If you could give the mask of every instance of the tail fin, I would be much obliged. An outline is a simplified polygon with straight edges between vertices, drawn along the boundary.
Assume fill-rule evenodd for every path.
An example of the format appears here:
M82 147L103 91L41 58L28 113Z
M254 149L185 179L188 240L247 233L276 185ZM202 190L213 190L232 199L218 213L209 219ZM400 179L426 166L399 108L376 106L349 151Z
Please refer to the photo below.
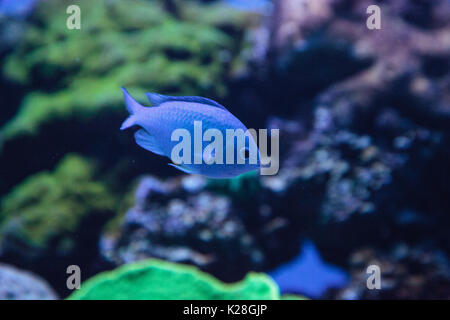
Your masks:
M122 87L123 94L126 107L130 115L123 123L120 129L120 130L124 130L136 124L136 115L139 110L139 109L143 108L139 103L135 101L127 91L126 89Z

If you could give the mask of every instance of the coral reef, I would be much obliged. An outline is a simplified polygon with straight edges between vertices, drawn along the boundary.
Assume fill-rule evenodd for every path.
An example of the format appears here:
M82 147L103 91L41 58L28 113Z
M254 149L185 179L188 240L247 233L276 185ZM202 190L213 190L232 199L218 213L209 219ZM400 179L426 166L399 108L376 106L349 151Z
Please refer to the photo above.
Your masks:
M5 242L19 243L23 246L27 246L35 248L34 252L40 248L46 248L51 245L62 252L75 245L73 237L80 225L81 221L89 215L112 213L114 200L103 185L93 181L93 168L91 163L75 155L67 155L53 173L40 173L30 177L11 191L11 193L2 199L1 207L2 211L1 223L1 243L3 249L9 245ZM22 254L26 254L26 250L22 250Z
M12 23L19 23L21 28L15 35L13 45L5 40L14 33L2 33L0 92L4 106L0 112L0 161L3 168L0 179L0 256L2 260L32 270L49 279L63 297L67 292L61 271L75 260L84 269L83 277L106 268L97 252L99 231L114 210L119 221L134 178L151 168L163 175L173 174L168 167L157 159L147 160L119 134L118 128L125 112L119 87L126 86L142 98L144 91L155 91L170 94L191 94L218 97L226 94L226 83L230 77L244 67L240 54L245 45L246 27L254 22L254 13L236 11L219 3L203 4L195 2L171 1L172 5L165 1L132 0L127 2L115 0L107 2L78 1L82 14L82 30L70 30L66 28L66 14L61 14L72 1L35 1L26 23L2 16L0 22L12 28ZM62 159L66 154L74 152L95 161L98 170L94 171L91 164L80 158Z
M83 14L81 30L70 30L66 28L66 15L62 13L72 1L38 1L23 31L14 33L15 45L10 46L1 61L0 92L4 106L0 112L0 163L12 169L3 173L0 179L0 196L5 194L15 185L29 175L44 170L51 170L66 152L75 152L97 159L102 168L121 175L115 179L124 186L153 166L163 177L171 174L169 169L153 159L140 161L142 154L117 131L125 115L120 87L125 86L143 102L144 92L151 91L180 95L202 95L217 99L227 93L227 80L245 67L241 53L246 45L245 36L246 28L254 22L254 14L238 11L219 3L204 4L188 1L170 1L175 5L171 6L165 1L133 0L129 1L115 0L106 3L86 0L77 2ZM33 150L40 150L38 157ZM135 165L130 167L131 160Z
M279 175L271 177L246 177L240 180L200 182L195 192L173 193L167 198L195 204L208 191L212 197L224 196L232 201L226 215L240 221L239 233L252 240L247 247L233 247L235 258L241 255L260 258L242 260L243 269L235 274L245 274L245 268L266 271L294 257L298 251L298 240L307 235L323 249L325 259L345 268L350 266L347 258L363 246L371 246L384 253L384 243L402 241L421 243L430 242L448 252L450 243L446 229L449 217L444 213L450 205L445 179L448 175L446 165L450 159L446 110L450 103L448 93L449 67L448 21L438 18L441 12L449 9L444 0L425 4L434 24L424 27L412 12L413 6L386 1L381 2L384 29L375 32L364 28L368 2L340 1L276 1L273 19L263 26L272 37L265 54L252 62L254 69L231 85L230 104L238 106L238 112L254 114L255 105L260 113L248 121L264 126L280 129L282 162ZM122 236L108 248L134 260L138 255L127 255L135 248L143 257L160 256L155 249L162 243L174 253L172 245L181 243L183 238L165 237L158 239L159 233L170 234L175 228L165 226L152 233L145 221L153 221L157 215L153 210L136 210L136 206L125 215ZM214 268L195 258L198 253L210 253L201 246L188 241L185 245L192 250L181 260L196 264L220 278L224 277L221 267L228 265L222 261ZM301 3L309 9L308 19L295 18L296 11L283 7ZM171 211L166 200L151 198L145 205L157 207L166 213ZM141 236L147 240L133 248L131 238ZM184 230L199 230L183 221ZM437 264L448 262L446 255ZM207 226L216 234L218 227ZM175 259L166 253L164 259ZM299 26L292 29L292 20ZM210 212L217 210L210 204Z
M265 68L259 68L268 77L273 91L283 90L284 114L269 118L269 127L281 128L283 162L278 177L266 179L278 180L284 192L296 185L301 185L296 202L296 211L316 211L314 220L320 224L312 236L320 245L326 247L330 259L352 268L342 257L355 254L360 247L369 246L397 267L408 271L396 282L395 289L382 293L376 297L449 297L444 286L434 285L436 277L432 271L424 271L420 278L423 283L431 283L432 291L421 286L403 295L409 289L409 281L414 282L414 269L420 265L420 258L414 258L415 250L407 250L405 260L412 259L411 263L396 261L386 244L400 242L412 247L423 246L442 252L434 262L436 268L447 269L450 239L447 233L449 200L448 178L449 146L448 113L450 104L449 87L450 26L448 19L442 18L450 12L448 1L425 2L381 1L382 29L374 31L363 28L367 15L365 11L371 1L276 1L276 12L267 26L272 37L265 55L260 58ZM263 97L254 103L264 110L270 110L272 101L264 98L265 85L261 85L251 97ZM364 284L362 273L356 282L362 291ZM285 90L288 82L296 83L291 92ZM296 5L305 7L307 11L291 10ZM369 298L366 292L358 298ZM295 15L309 16L305 20Z
M0 255L1 259L33 270L45 276L53 273L56 268L63 270L69 265L68 261L82 259L80 263L87 264L97 256L96 244L99 230L106 220L112 216L116 200L103 184L94 180L94 167L90 162L76 155L67 155L53 172L41 172L28 178L12 190L9 194L2 198L0 210ZM58 286L65 285L63 280Z
M241 26L245 21L238 14L217 6L206 10L189 2L184 5L178 4L178 19L174 19L174 14L164 8L163 1L132 0L129 4L122 1L110 1L104 11L104 4L96 1L82 1L78 3L83 13L83 23L81 31L64 29L66 16L60 14L71 1L41 1L33 18L37 20L30 28L20 46L8 57L4 67L4 76L28 86L39 85L40 89L29 93L25 98L16 116L1 129L4 140L20 134L37 132L43 123L69 118L91 117L99 112L122 108L122 100L118 88L125 86L140 94L149 91L183 94L212 95L223 95L225 88L223 82L229 69L235 63L232 58L239 45L220 29L228 25ZM86 37L86 32L94 36ZM219 11L221 18L217 19Z
M240 282L232 284L225 284L191 266L177 264L155 259L127 265L112 271L100 274L82 284L81 288L72 294L68 299L130 299L149 300L194 299L198 300L239 299L280 299L279 291L276 285L270 278L263 274L250 273Z
M0 300L51 300L58 299L57 295L43 279L31 273L20 270L12 266L0 264Z
M0 92L4 101L0 116L0 161L3 168L0 179L0 259L44 276L62 297L68 294L63 281L53 275L74 260L83 267L83 278L116 266L120 269L91 279L73 298L121 298L108 295L108 289L123 287L130 297L162 298L174 293L156 291L164 286L134 289L133 276L141 270L146 281L163 281L161 275L177 271L171 280L181 283L179 288L170 285L179 298L230 297L224 288L245 288L267 276L252 275L237 287L206 281L197 297L182 289L183 277L210 278L192 267L177 266L167 262L135 262L151 258L191 264L227 283L241 280L250 271L271 272L281 266L301 264L300 243L305 237L312 240L325 261L346 271L352 280L344 288L329 290L329 271L313 253L313 264L322 266L318 288L297 290L313 297L353 299L412 298L449 298L449 266L450 238L448 231L450 200L449 178L450 144L450 2L443 0L379 0L382 13L382 30L366 29L368 0L274 0L272 5L255 1L249 8L230 0L236 11L217 2L113 0L104 5L96 1L79 1L83 11L82 31L63 29L65 1L37 1L27 29L23 23L13 40L0 43L1 67ZM119 86L126 86L141 99L148 90L177 95L202 95L219 100L250 128L280 128L280 171L275 177L249 174L228 180L213 180L177 173L160 158L137 148L119 128L125 114ZM378 263L383 271L381 291L366 290L366 266ZM265 9L262 19L252 19ZM81 155L64 157L70 151Z

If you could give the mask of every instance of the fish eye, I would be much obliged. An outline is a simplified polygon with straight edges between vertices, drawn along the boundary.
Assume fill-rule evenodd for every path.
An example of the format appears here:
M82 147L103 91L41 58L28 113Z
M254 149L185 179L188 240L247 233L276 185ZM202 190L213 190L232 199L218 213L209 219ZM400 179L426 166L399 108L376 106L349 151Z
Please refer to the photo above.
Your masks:
M240 150L240 154L241 158L246 159L248 159L250 156L250 152L248 148L245 147Z

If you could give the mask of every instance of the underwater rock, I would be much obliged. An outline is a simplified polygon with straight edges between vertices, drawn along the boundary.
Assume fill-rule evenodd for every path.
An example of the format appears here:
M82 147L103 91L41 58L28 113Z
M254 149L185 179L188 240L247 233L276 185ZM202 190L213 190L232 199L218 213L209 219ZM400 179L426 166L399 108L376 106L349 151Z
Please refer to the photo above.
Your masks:
M373 3L367 0L360 1L342 0L274 0L274 14L260 27L268 37L254 37L254 47L261 51L258 58L254 59L255 66L247 79L239 83L246 89L238 89L236 100L253 99L252 106L258 106L258 111L269 115L309 117L316 106L330 106L340 128L352 125L369 128L368 123L357 121L362 118L369 120L371 116L376 116L378 109L384 105L397 109L404 115L416 118L419 124L430 121L439 128L449 121L448 84L450 42L450 29L448 19L443 18L450 12L450 4L447 0L429 1L384 1L379 4L382 12L382 29L370 30L366 27L367 7ZM280 105L284 106L275 112L273 108Z
M316 211L310 207L306 210L295 211L293 205L298 197L298 189L304 187L284 176L260 177L255 171L232 179L208 179L200 176L188 175L162 180L149 176L141 179L135 192L135 201L133 207L113 220L114 224L107 227L103 233L100 243L100 249L103 256L114 265L120 265L152 257L173 261L193 264L224 281L238 281L249 271L264 271L272 269L281 262L285 262L299 250L299 240Z
M261 263L261 252L242 221L242 213L234 206L229 198L206 189L207 179L200 176L185 176L181 178L175 178L162 181L154 177L146 177L141 179L135 194L135 204L126 213L115 230L110 228L104 234L100 243L101 252L110 261L117 265L137 261L151 257L155 257L177 262L186 262L194 264L214 274L226 279L232 279L246 271L256 269Z
M267 300L280 299L278 287L267 275L255 273L249 273L242 281L231 284L226 284L203 272L194 267L155 259L148 260L123 266L112 271L101 273L83 283L80 289L75 291L69 298L75 300L104 299L110 300L119 299L159 300L184 299L206 300L229 299L263 299Z
M278 100L277 104L284 103L284 110L276 117L270 116L268 126L281 129L281 176L286 176L289 181L303 180L305 184L320 184L324 199L320 209L322 218L344 221L354 214L364 214L387 209L394 213L403 210L388 203L397 203L400 207L412 199L420 207L427 197L434 198L432 194L420 195L427 184L431 190L437 186L432 180L439 175L433 170L425 174L425 162L438 170L450 160L448 151L450 138L448 113L450 104L448 89L450 73L448 58L450 51L450 30L448 20L442 19L441 13L450 11L449 1L423 2L423 12L408 2L386 1L380 4L383 15L383 29L374 31L365 28L366 10L371 1L288 0L275 2L275 14L265 26L272 35L272 43L268 48L263 63L266 71L259 75L269 83ZM269 98L265 99L262 86L256 87L257 95L263 97L256 105L266 111L265 104L274 104ZM441 212L442 200L436 199L434 211ZM319 80L312 90L308 87L316 76ZM434 22L428 26L421 24L425 20ZM420 189L412 190L412 185L422 185ZM282 88L282 94L276 94L278 87ZM286 91L285 87L291 87L293 91ZM324 56L318 52L328 52ZM337 62L340 66L330 65ZM444 200L447 208L450 204Z
M428 244L409 245L405 243L398 243L387 250L368 248L357 249L350 257L350 265L351 281L346 287L336 291L329 296L334 298L345 299L450 299L450 262L446 253ZM377 290L367 290L366 281L369 276L365 269L370 265L376 265L380 267L381 288Z
M20 270L12 266L0 264L0 300L53 300L58 299L58 297L51 287L41 278L27 271Z

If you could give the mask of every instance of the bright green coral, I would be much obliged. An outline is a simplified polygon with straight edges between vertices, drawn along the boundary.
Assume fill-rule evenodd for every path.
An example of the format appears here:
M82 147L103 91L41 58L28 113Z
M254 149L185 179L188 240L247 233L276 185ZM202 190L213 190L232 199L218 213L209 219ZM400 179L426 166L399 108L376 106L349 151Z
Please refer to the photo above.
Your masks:
M296 295L292 294L285 294L281 296L281 300L309 300L309 299L303 296Z
M72 294L68 299L115 299L119 300L132 299L154 299L158 300L175 299L191 299L206 300L229 299L280 299L279 289L270 277L261 273L249 273L242 281L231 284L226 284L192 266L173 263L155 259L151 259L146 261L125 265L113 271L105 272L95 276L82 284L81 288Z
M28 247L38 249L48 249L49 245L56 246L57 250L65 251L73 247L75 239L75 233L79 230L81 222L90 215L107 215L112 214L115 202L114 198L102 183L94 181L94 167L90 162L76 155L69 155L64 158L53 172L42 172L29 177L3 198L0 204L0 246L6 242L11 243L19 243L23 249Z
M123 1L111 0L106 2L86 0L76 1L81 10L81 30L66 29L66 7L74 1L51 0L38 2L32 23L20 45L6 58L3 70L4 77L31 87L30 93L24 99L17 114L0 131L4 139L9 139L21 134L38 132L41 124L60 119L68 119L82 115L87 117L106 111L123 108L120 87L125 86L135 95L142 98L145 91L152 91L175 94L219 96L225 92L224 82L233 66L238 64L238 53L242 51L244 37L227 34L223 29L234 30L241 36L246 22L243 14L217 5L203 5L177 0L178 11L177 15L164 8L164 1L132 0Z

